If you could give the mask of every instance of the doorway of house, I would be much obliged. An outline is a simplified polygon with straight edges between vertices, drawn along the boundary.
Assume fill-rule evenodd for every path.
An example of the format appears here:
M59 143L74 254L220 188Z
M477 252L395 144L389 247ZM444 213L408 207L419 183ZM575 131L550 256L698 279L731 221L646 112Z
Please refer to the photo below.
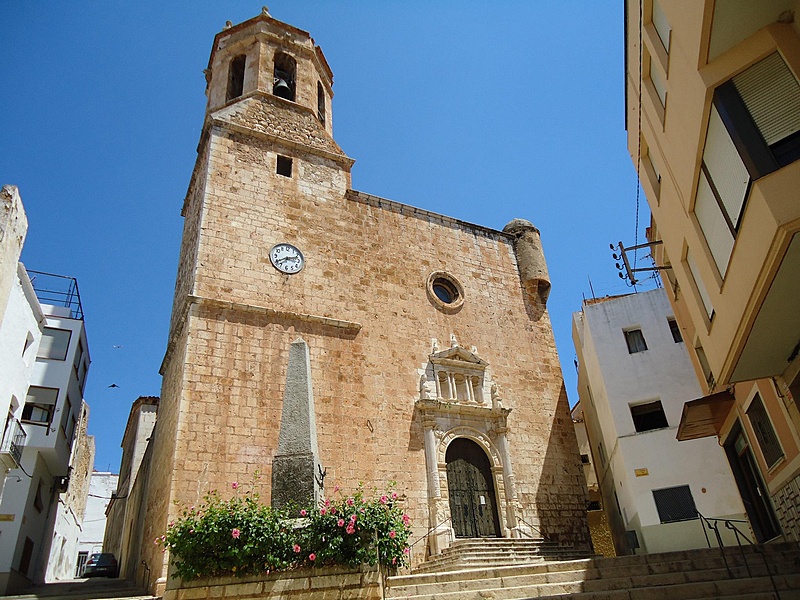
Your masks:
M447 477L451 515L456 537L466 538L487 537L500 537L499 518L496 503L495 491L490 462L486 454L477 443L465 438L457 438L450 443L446 452Z
M764 483L759 471L749 443L742 430L741 424L737 422L733 428L724 445L725 450L738 488L757 541L763 543L779 535L781 531L771 504L768 490Z

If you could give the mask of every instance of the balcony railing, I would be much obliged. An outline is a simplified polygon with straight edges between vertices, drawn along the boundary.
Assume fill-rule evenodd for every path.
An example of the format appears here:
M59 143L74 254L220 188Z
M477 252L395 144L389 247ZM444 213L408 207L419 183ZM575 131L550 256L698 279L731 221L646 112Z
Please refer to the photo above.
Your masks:
M25 444L26 433L19 422L16 418L11 418L8 423L2 439L2 445L0 445L0 454L10 456L14 463L12 468L16 468L20 465L22 454Z
M41 272L28 269L28 274L35 293L40 303L50 305L67 308L70 312L70 319L83 320L83 312L76 278Z

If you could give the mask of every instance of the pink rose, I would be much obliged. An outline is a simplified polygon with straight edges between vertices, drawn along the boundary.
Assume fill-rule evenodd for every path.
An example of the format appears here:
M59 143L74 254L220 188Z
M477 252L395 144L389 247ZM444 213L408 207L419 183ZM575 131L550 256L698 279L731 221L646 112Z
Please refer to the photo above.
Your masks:
M298 544L294 544L293 549L293 550L295 553L299 553L301 552L301 548Z
M324 507L320 509L320 515L325 516L327 512L325 508Z
M300 516L302 517L306 517L307 515L307 511L304 509L303 508L300 512Z
M309 560L314 561L316 557L315 553L311 553L310 555L309 553Z
M398 494L396 492L392 492L391 497L394 501L395 500L398 498Z
M237 490L239 486L239 483L237 482L232 482L231 486L233 490Z
M353 534L355 532L355 528L353 524L352 523L346 528L346 532L349 534Z
M396 532L393 530L388 533L390 534L388 534L391 539L394 539L396 536Z
M343 527L345 523L344 519L341 519L341 518L337 521L337 524L339 527Z
M338 485L337 484L334 488L334 493L337 493L339 490L340 489Z
M406 514L403 514L402 519L404 525L409 525L410 521L410 517Z
M405 547L403 551L406 555L410 554L410 547Z
M388 498L386 495L382 495L380 498L380 503L385 504L388 502Z
M232 537L236 539L238 539L240 536L240 531L238 528L234 528L231 533Z
M347 505L349 506L353 506L354 502L354 499L352 498L348 498L347 501Z

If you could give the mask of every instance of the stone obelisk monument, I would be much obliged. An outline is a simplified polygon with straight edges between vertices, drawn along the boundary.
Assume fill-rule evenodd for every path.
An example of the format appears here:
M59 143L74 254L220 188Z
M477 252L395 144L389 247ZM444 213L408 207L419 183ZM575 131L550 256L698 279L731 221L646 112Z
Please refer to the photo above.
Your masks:
M323 477L318 459L318 447L309 353L308 346L303 339L299 338L290 345L278 449L272 464L272 507L279 508L291 503L301 508L309 508L315 506L320 497Z

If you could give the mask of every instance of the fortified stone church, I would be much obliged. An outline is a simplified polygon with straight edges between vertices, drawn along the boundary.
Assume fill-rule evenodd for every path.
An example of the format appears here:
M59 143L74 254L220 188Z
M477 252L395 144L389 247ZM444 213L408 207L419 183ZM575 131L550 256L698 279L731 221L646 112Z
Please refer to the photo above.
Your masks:
M178 510L174 502L195 503L210 489L230 490L230 481L248 482L259 471L258 490L265 501L300 488L309 498L364 485L382 488L393 479L414 527L413 541L432 529L425 552L415 552L415 561L440 552L455 537L520 537L541 535L586 551L590 546L582 471L546 303L550 286L537 228L520 219L497 231L351 189L351 160L332 138L332 70L309 34L272 18L265 9L260 15L216 35L206 73L208 104L196 162L182 210L185 220L168 346L162 366L163 388L155 427L128 498L114 505L120 514L118 550L123 575L163 589L169 557L150 541L161 535Z

